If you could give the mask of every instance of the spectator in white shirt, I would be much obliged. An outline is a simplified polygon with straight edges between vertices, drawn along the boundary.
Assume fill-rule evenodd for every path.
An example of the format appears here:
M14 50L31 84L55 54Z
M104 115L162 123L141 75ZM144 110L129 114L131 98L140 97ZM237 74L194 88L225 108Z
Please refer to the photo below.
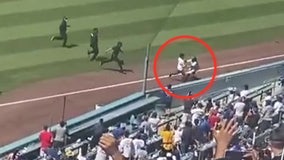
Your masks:
M266 106L264 106L263 111L263 118L262 116L263 121L259 124L259 129L261 132L265 131L265 130L270 128L273 116L274 110L271 104L271 101L267 100L266 102Z
M262 104L263 108L264 107L267 105L266 102L267 101L272 101L272 99L271 92L267 92Z
M97 150L95 160L107 160L107 156L108 157L103 149L99 146L98 145Z
M154 111L148 120L149 124L150 122L151 129L155 134L157 131L158 124L160 123L160 120L157 113L155 112Z
M126 159L124 160L128 160L132 159L132 158L134 155L135 154L134 149L133 141L130 137L129 139L129 132L127 131L125 131L124 136L125 137L121 140L119 145L119 149L122 154L122 156Z
M143 148L145 147L145 143L142 139L140 134L138 133L135 137L133 141L134 148L135 152L134 158L137 159L139 154L139 151Z
M193 123L195 119L199 119L204 116L205 112L204 113L203 105L200 103L198 103L196 108L195 108L191 110L192 118L192 124L195 125L194 123Z
M240 96L243 97L247 98L247 97L249 93L249 87L246 83L246 85L244 85L244 91L243 89L240 93Z
M232 103L233 101L238 99L238 98L236 94L236 88L232 87L231 87L227 90L229 90L229 94L227 99L227 103Z
M241 124L243 120L243 116L244 112L245 104L242 100L242 98L239 98L237 102L236 102L234 106L235 114L236 117L239 124Z
M281 110L282 111L284 111L284 107L283 102L282 103L283 98L279 96L277 96L277 100L274 104L273 109L274 107L273 119L273 123L274 123L278 122Z
M151 124L148 122L148 118L149 117L145 116L144 115L142 123L140 124L139 128L143 129L144 133L149 134L149 132L151 128L150 129L151 125L150 127Z
M174 126L174 131L175 129L174 134L174 144L180 144L181 142L181 138L183 130L179 127L178 126Z

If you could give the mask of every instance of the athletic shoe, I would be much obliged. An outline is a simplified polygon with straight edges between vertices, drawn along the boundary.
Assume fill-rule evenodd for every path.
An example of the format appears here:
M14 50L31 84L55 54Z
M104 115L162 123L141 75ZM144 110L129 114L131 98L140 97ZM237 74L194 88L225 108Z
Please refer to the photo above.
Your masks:
M51 41L53 41L55 37L53 35L50 40Z

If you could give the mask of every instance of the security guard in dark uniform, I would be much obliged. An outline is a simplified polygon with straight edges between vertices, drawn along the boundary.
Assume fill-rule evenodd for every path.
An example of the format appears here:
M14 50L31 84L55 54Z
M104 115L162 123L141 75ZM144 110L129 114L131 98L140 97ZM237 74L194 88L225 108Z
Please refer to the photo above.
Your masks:
M98 54L99 54L98 43L98 28L94 28L92 33L90 35L90 46L92 49L93 50L88 50L88 55L90 56L92 53L92 56L90 60L91 61L95 60Z
M62 21L59 27L60 36L53 36L51 37L51 41L56 40L63 40L63 45L61 46L66 47L67 39L68 35L67 37L67 28L71 26L67 24L68 18L64 16Z
M101 64L101 66L106 63L109 63L114 61L115 62L119 65L120 69L121 72L125 72L124 71L122 66L124 65L124 61L119 59L118 57L120 53L124 53L121 48L122 46L122 42L118 42L116 46L113 47L106 50L106 53L110 51L112 51L112 55L110 59L103 61L102 60L100 66Z

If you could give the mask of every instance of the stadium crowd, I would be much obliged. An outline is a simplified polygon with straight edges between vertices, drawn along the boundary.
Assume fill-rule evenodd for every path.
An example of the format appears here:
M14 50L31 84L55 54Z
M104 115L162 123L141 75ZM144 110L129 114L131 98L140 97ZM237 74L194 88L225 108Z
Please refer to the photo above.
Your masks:
M182 112L173 112L171 108L172 98L164 92L161 102L165 107L164 113L153 111L139 115L132 115L126 123L119 123L115 126L105 126L103 118L93 127L93 135L85 140L79 140L74 144L65 146L67 140L69 135L65 122L60 122L59 126L55 130L51 131L45 125L39 136L41 145L40 152L40 159L53 159L58 160L62 159L71 160L106 160L110 159L117 160L156 160L209 159L226 159L279 160L283 160L284 138L284 126L281 118L284 110L284 99L282 93L273 97L271 92L267 92L261 103L258 103L249 97L250 92L249 88L246 84L243 90L237 92L236 88L230 88L226 100L222 101L213 101L210 97L205 101L194 99L185 100ZM16 151L7 158L10 160L21 160L20 151ZM167 89L172 89L170 84Z

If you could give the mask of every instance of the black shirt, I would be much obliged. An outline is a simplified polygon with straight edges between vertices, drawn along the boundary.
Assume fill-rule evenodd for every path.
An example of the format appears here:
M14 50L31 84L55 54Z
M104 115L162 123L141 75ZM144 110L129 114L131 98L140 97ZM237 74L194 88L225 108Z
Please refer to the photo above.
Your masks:
M191 112L191 108L192 108L194 104L194 100L190 99L189 100L185 100L184 103L184 112L190 114Z
M182 142L187 145L190 145L194 143L193 136L192 128L189 127L185 127L183 130L181 138Z
M121 51L122 53L121 47L117 46L113 46L115 47L112 47L113 52L112 53L113 56L117 57L118 56Z
M91 33L90 44L92 47L98 47L98 35L93 33Z
M66 33L67 29L68 25L67 27L67 22L64 20L62 20L62 21L59 28L61 34L62 33Z

